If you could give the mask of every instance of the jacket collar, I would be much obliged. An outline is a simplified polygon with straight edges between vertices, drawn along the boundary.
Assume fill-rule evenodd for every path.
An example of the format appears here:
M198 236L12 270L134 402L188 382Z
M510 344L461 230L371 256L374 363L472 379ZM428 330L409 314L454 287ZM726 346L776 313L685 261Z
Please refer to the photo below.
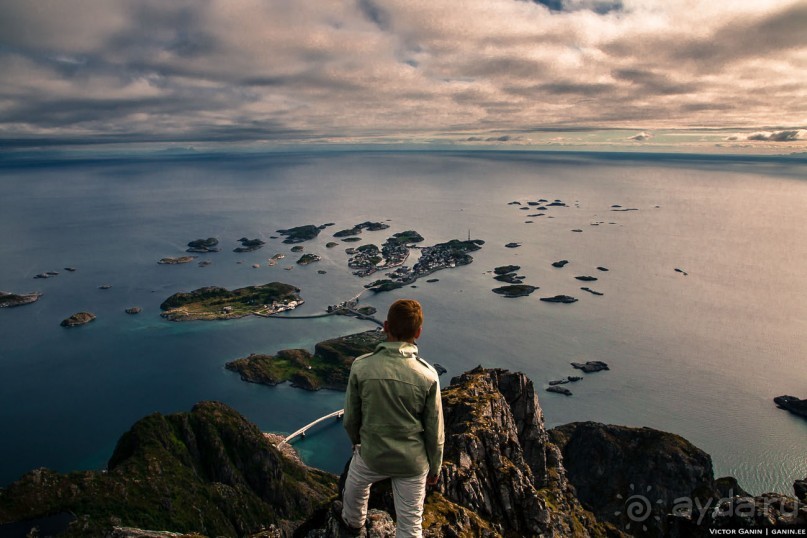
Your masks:
M382 342L376 347L376 352L383 351L391 355L398 355L407 358L417 358L418 350L417 345L406 342Z

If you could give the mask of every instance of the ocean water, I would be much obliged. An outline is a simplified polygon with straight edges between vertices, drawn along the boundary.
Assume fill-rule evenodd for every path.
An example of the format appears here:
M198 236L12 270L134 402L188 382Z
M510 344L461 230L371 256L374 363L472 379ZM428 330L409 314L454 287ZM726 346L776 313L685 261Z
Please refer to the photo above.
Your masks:
M360 291L368 280L353 277L346 265L345 247L325 248L333 232L367 220L389 221L390 230L363 233L361 243L382 243L392 232L417 229L429 244L470 236L487 241L470 265L434 274L440 281L361 298L382 312L396 298L414 297L423 303L427 320L419 344L424 357L449 369L442 381L478 365L523 371L534 380L548 426L583 420L656 428L680 434L712 455L717 475L733 474L750 492L790 491L793 480L807 476L807 422L773 406L772 397L787 393L807 398L807 231L807 162L803 159L600 154L413 152L344 152L252 154L48 155L0 158L0 289L14 292L43 291L38 303L0 312L0 485L9 483L31 468L45 466L61 471L103 468L121 434L145 414L185 411L202 399L227 402L265 431L289 432L342 406L343 393L250 385L224 369L224 362L255 352L272 353L284 348L312 348L317 341L375 327L368 322L336 317L311 320L244 319L228 321L171 323L159 317L159 304L171 294L208 285L236 287L282 280L300 287L306 303L294 313L313 314ZM350 455L348 442L338 423L329 423L295 444L307 462L337 473ZM304 248L323 257L319 263L286 271L298 256L273 236L278 228L335 222ZM531 297L508 299L493 294L492 268L506 264L519 264L526 283L541 287ZM570 361L603 360L612 368L570 386L572 398L545 392L547 381L575 373ZM212 265L158 266L160 257L182 255L188 240L218 236L223 252L199 256ZM549 208L541 218L508 202L563 199L570 207ZM81 309L94 312L99 318L88 326L64 330L58 322ZM245 255L232 252L241 236L268 241L262 249ZM538 298L561 293L580 298L572 305L547 304ZM278 251L288 255L276 267L267 267L266 260ZM58 277L34 281L34 274L60 270ZM125 307L142 306L138 316L124 314ZM585 284L574 276L593 275L599 280ZM605 294L597 297L580 290L585 285ZM561 270L550 265L562 258L571 262ZM614 204L636 211L612 211Z

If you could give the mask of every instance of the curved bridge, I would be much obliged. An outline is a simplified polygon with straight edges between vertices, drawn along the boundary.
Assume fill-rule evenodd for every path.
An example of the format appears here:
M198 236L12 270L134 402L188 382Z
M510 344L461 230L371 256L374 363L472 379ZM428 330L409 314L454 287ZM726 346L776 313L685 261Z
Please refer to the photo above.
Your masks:
M278 445L279 446L289 442L298 436L304 436L306 431L312 427L330 418L334 417L338 420L341 419L344 414L344 408L339 410L331 413L315 420L301 428L297 430L288 436L283 439Z

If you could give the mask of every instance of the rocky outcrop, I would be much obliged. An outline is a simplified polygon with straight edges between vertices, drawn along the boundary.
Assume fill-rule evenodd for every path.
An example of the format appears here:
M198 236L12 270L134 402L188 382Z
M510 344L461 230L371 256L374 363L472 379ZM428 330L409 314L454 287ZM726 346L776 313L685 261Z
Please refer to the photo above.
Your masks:
M524 284L513 284L510 285L492 289L493 292L508 298L524 297L529 295L539 288L538 287Z
M803 502L807 503L807 477L803 480L796 480L793 485L794 491L796 498Z
M481 536L497 537L508 536L530 537L535 536L623 536L615 527L601 524L578 503L566 478L559 451L547 441L542 412L532 383L525 375L504 370L486 370L481 367L453 379L451 385L443 391L446 438L443 468L438 486L428 495L424 509L424 537ZM314 528L307 529L307 537L340 537L334 516L327 516ZM393 510L384 485L375 485L371 498L371 507ZM367 529L367 536L389 537L393 535L380 530L371 521Z
M493 271L495 275L504 275L509 273L513 273L519 270L521 266L515 265L507 265L503 266L496 267Z
M649 428L636 428L608 425L592 422L581 422L564 425L550 430L550 439L560 448L569 480L576 490L578 498L583 506L590 510L599 518L624 528L631 523L638 523L656 531L654 536L662 536L666 530L666 514L670 512L676 499L710 496L714 488L713 466L710 456L679 436ZM648 511L637 514L638 509Z
M254 354L226 363L225 368L239 373L243 381L273 386L289 380L293 386L307 390L314 391L324 388L338 390L346 390L351 363L356 357L373 351L386 337L381 330L371 330L323 341L316 344L313 355L304 349L289 349L280 351L274 355Z
M217 238L211 237L206 239L198 239L191 241L187 244L188 247L187 252L198 253L206 253L219 252L220 249L216 246L220 243Z
M557 427L547 432L533 384L524 374L478 368L454 378L442 394L446 435L444 464L437 487L428 493L424 510L424 536L434 538L463 537L592 537L661 536L701 538L715 534L708 529L738 528L803 528L807 523L807 507L797 499L776 493L751 497L730 477L714 480L711 457L679 436L647 428L633 428L586 422ZM105 472L81 472L63 475L39 468L0 492L0 523L56 517L69 528L67 536L109 536L135 538L187 535L216 536L339 538L347 535L337 521L336 477L304 466L288 445L274 446L280 438L264 435L235 411L220 403L202 402L189 413L149 416L135 424L120 440ZM385 538L394 537L394 509L388 482L373 485L365 537ZM803 496L806 484L798 480L793 489ZM321 352L338 354L343 351L331 348Z
M169 265L176 265L189 263L196 259L196 256L183 256L179 257L165 257L161 259L157 262L158 264Z
M714 535L713 529L803 528L807 523L807 506L792 497L774 493L753 497L743 490L733 477L714 478L711 457L678 435L647 428L637 428L584 422L562 425L549 431L549 437L561 450L569 481L576 489L578 501L603 521L609 522L640 536L704 537Z
M86 324L91 322L95 320L96 316L92 313L88 312L78 312L63 320L60 324L63 327L74 327Z
M578 301L579 300L571 296L565 295L555 295L557 296L545 297L540 298L541 301L549 302L554 303L559 303L570 304Z
M571 362L572 367L582 370L585 373L591 373L598 372L604 370L609 370L609 366L605 362L601 361L588 361L585 363L575 362Z
M779 407L799 416L807 418L807 399L799 399L798 397L786 395L774 397L774 403Z
M240 253L246 253L254 251L262 248L265 243L264 241L258 238L250 239L243 237L237 240L241 243L241 246L234 249L233 252Z
M42 294L37 292L25 294L16 294L4 291L0 291L0 308L7 307L14 307L33 303L41 298Z
M283 243L290 244L295 244L310 240L315 238L326 225L322 225L318 226L310 224L287 229L277 230L280 235L285 236Z
M265 531L272 525L283 536L290 536L294 528L335 491L336 477L305 466L281 454L258 429L229 407L217 402L203 402L195 406L191 412L168 415L155 414L138 421L119 441L105 471L78 472L64 475L44 469L32 471L0 492L0 523L32 519L54 513L69 512L78 516L71 526L73 536L147 536L120 527L167 530L211 536L245 536Z
M778 535L802 533L807 527L807 505L791 497L776 493L767 493L756 497L740 495L707 500L703 507L685 508L675 512L668 517L669 527L667 535L673 538L704 538L718 534L758 534L769 535L772 529Z

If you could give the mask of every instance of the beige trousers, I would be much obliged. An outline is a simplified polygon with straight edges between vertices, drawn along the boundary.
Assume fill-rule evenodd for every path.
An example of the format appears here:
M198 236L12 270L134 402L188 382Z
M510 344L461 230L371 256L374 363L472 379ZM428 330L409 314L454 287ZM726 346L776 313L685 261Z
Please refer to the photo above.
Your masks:
M353 527L363 527L366 518L371 484L387 478L391 478L394 502L397 518L396 538L422 538L422 522L423 508L426 491L426 480L428 471L412 477L391 477L376 473L369 468L361 457L358 448L354 448L353 455L346 480L343 496L343 508L342 517L347 524Z

